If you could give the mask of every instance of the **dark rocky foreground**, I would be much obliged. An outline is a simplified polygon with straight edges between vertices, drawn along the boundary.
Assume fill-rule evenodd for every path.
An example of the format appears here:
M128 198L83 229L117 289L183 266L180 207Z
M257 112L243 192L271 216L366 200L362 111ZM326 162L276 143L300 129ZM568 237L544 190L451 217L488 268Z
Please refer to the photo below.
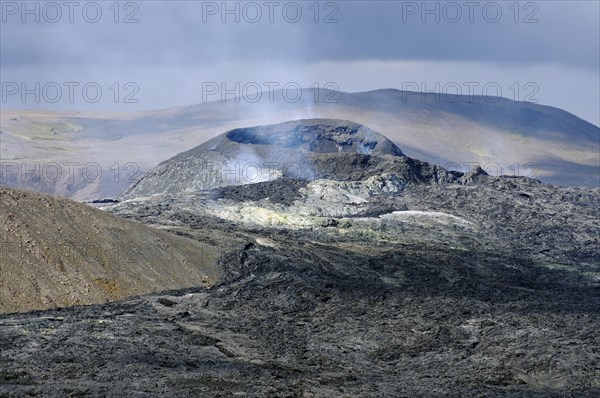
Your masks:
M109 304L0 317L0 391L2 396L280 396L375 396L596 397L600 395L600 338L598 333L600 289L575 272L547 269L497 253L482 253L383 249L381 255L374 256L308 243L290 247L285 241L273 240L286 248L248 246L224 256L222 266L231 271L226 282L213 288L171 292Z
M106 203L105 211L193 239L204 247L197 255L217 259L218 281L214 286L166 292L106 304L0 316L0 396L15 396L348 397L599 397L600 388L600 190L553 187L528 178L491 177L479 169L470 174L454 173L395 153L363 154L363 140L355 149L330 151L330 141L312 144L323 137L308 134L307 150L298 150L300 160L321 172L307 180L284 175L247 185L220 184L197 192L194 172L178 173L181 166L196 167L212 148L198 149L161 164L117 203ZM274 152L253 133L242 129L245 135L233 137L238 143L252 137L253 153L269 157ZM248 150L219 137L222 158Z
M225 247L219 263L223 280L214 287L169 292L114 303L0 317L0 391L2 396L163 396L414 397L448 396L477 397L600 397L600 286L598 282L597 245L582 245L591 261L559 261L569 256L558 248L547 248L549 240L578 247L566 238L596 231L585 227L585 215L575 207L566 214L577 219L584 231L554 226L553 234L534 234L541 225L552 225L545 213L532 218L541 203L525 201L518 210L503 209L501 204L518 190L540 195L547 187L534 182L509 188L513 181L480 176L485 181L460 187L416 186L395 197L396 207L431 207L427 200L435 201L438 210L447 210L468 197L472 205L460 206L467 215L471 206L481 208L477 230L461 230L459 225L403 224L405 234L387 242L358 228L352 233L331 237L331 224L305 230L240 224L182 208L181 203L168 206L157 199L142 206L125 203L112 211L153 224L162 222L175 232ZM523 250L530 233L542 250ZM571 189L565 189L583 202L596 199ZM554 209L560 204L547 194L544 205ZM499 219L494 228L486 229L486 220ZM377 231L393 228L392 223L373 227ZM504 190L493 187L503 181L509 186Z

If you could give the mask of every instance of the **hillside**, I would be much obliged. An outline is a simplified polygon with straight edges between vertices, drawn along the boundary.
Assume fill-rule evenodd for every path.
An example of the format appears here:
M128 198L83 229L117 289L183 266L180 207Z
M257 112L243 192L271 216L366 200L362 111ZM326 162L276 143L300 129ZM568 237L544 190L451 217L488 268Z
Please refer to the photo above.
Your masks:
M600 186L599 168L600 128L557 108L501 98L493 101L484 97L459 97L455 98L394 90L379 90L365 93L319 92L318 101L307 93L297 104L282 101L280 92L275 93L277 101L270 103L266 98L256 103L230 99L224 103L218 101L162 110L134 113L45 112L8 110L2 112L0 123L0 161L14 165L2 167L1 184L57 194L81 200L115 196L124 191L146 171L183 150L194 147L230 129L310 118L347 119L366 126L385 135L402 149L406 155L463 172L470 170L476 162L491 173L532 177L547 183L570 186ZM43 166L53 162L63 165L59 178L49 169L49 177L35 179L36 175L46 176L43 171L26 174L38 162ZM66 162L77 163L71 170ZM337 102L325 102L326 97Z
M82 204L41 194L5 188L0 188L0 313L106 302L134 295L171 289L212 284L218 279L218 272L215 265L218 249L208 244L202 244L135 222L123 220Z
M401 150L384 136L362 125L342 120L320 119L306 119L265 126L235 129L224 133L200 145L163 162L152 169L120 196L121 199L161 193L193 192L227 186L271 181L281 177L303 179L318 179L325 171L312 159L320 154L357 153L377 157L381 155L404 156Z

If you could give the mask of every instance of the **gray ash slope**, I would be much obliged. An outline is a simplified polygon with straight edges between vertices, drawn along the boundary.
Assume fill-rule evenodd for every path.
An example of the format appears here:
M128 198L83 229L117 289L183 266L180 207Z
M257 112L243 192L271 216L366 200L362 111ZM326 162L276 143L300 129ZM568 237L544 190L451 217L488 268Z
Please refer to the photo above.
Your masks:
M322 172L317 178L291 179L282 176L253 184L218 186L202 191L183 185L177 193L148 192L105 208L109 212L165 229L219 249L220 281L213 287L166 292L109 304L0 317L0 394L120 396L145 395L189 396L386 397L444 396L529 397L600 397L600 288L599 245L600 192L594 189L553 187L527 178L490 177L480 170L467 174L453 173L397 153L307 152L302 155Z
M399 148L388 139L364 126L346 121L326 119L310 119L282 123L275 125L236 129L220 135L188 151L182 153L160 164L146 174L120 197L129 198L160 193L176 193L184 191L196 191L231 185L238 185L269 180L279 177L314 178L319 171L312 162L312 155L331 153L359 153L371 155L380 155L403 156Z

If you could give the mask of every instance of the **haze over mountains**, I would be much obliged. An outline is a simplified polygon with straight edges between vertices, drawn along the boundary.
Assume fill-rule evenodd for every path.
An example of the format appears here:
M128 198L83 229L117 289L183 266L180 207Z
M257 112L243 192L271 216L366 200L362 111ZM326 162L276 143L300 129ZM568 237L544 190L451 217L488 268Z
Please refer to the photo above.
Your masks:
M600 186L598 175L600 143L600 128L559 109L530 103L476 96L449 97L444 95L382 90L352 94L322 90L318 92L306 89L298 102L285 101L281 91L273 92L273 103L266 92L256 104L246 99L228 98L225 103L218 101L156 111L123 114L111 113L48 112L30 111L3 111L1 123L2 184L47 192L82 200L114 196L122 192L147 170L183 150L191 148L229 129L315 117L346 119L362 124L387 136L408 155L455 170L468 171L478 164L493 175L519 175L533 177L552 184L574 186Z

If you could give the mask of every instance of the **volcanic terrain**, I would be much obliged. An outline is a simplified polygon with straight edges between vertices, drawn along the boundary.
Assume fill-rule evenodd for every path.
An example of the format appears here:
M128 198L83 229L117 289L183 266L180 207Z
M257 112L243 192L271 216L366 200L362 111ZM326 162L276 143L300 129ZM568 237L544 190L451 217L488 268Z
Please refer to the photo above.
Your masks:
M149 234L139 250L158 250L151 267L158 281L164 273L186 281L188 288L136 296L116 302L0 316L0 395L97 396L401 397L459 396L514 397L600 397L600 189L557 187L526 177L488 175L481 167L461 173L406 156L405 150L366 126L342 120L312 119L233 129L157 165L112 202L100 204L104 212L62 200L59 207L82 213L68 227L86 231L95 219L124 226L119 234L108 227L93 229L97 241L109 238L138 240L139 234L159 233L162 242L173 239L165 253ZM4 189L1 206L15 213L15 194L30 198L31 213L42 210L49 198ZM214 262L201 263L193 272L164 256L193 255L210 246ZM22 221L31 235L41 223L31 217ZM141 279L150 272L140 261L134 270ZM89 272L113 265L87 264ZM125 276L112 274L113 283L124 284ZM46 220L70 219L59 214L48 214ZM48 256L46 267L57 267L55 257ZM207 277L208 283L193 278L194 272ZM37 271L22 261L19 269ZM50 274L45 283L58 283Z

